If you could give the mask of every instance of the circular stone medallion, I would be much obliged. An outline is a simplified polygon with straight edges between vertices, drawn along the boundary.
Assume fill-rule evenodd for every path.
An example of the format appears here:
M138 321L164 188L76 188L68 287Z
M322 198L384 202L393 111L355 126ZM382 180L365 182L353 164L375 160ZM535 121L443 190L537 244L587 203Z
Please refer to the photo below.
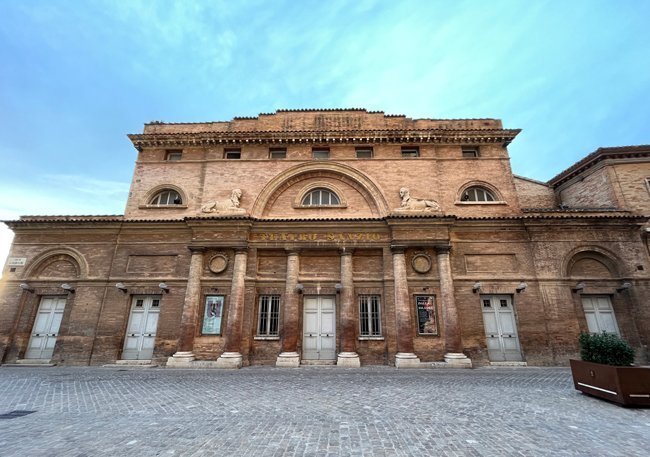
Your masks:
M430 257L425 254L421 253L415 255L412 260L412 266L414 270L418 273L422 274L426 273L430 271L432 266Z
M226 268L228 264L228 259L225 255L219 254L214 256L210 259L208 267L211 272L217 274L223 272Z

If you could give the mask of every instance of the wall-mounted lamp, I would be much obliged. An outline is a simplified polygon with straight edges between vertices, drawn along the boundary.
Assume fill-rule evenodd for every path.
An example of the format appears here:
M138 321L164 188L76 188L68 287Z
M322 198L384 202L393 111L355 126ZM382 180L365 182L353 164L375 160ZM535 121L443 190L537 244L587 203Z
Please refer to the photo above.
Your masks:
M341 283L336 283L335 285L335 289L337 294L340 294L343 287Z
M516 292L519 293L524 292L527 288L528 287L526 282L522 281L516 288Z
M159 283L158 287L166 293L169 293L169 289L168 285L164 282L160 282L162 283Z
M34 292L35 289L28 284L26 283L21 283L19 286L20 288L29 292Z
M585 287L585 286L584 282L579 282L577 285L572 288L572 292L577 293L577 292L581 292Z
M299 283L295 285L295 290L298 294L302 294L304 289L304 288L303 284Z
M75 287L67 283L63 283L60 287L64 290L68 292L73 293L75 292Z
M620 293L621 292L629 289L633 286L632 285L631 283L626 281L627 282L623 282L617 289L616 287L616 292Z
M120 282L119 282L115 284L115 287L124 293L128 292L127 291L127 288L124 283Z
M474 283L472 290L473 293L477 293L481 289L482 285L481 282L478 281Z

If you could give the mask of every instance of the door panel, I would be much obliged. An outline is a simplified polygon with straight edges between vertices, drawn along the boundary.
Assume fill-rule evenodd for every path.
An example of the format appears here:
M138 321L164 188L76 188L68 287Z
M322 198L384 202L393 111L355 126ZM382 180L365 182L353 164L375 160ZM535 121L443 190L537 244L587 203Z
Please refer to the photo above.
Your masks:
M336 328L335 302L333 297L326 297L317 296L313 297L305 297L304 302L303 343L302 358L306 360L334 360L336 357L336 340L335 336Z
M483 311L484 329L485 327L488 354L490 361L521 361L522 359L516 326L514 310L511 296L505 295L496 295L492 296L481 296L481 302Z
M43 297L41 300L26 353L24 358L31 359L51 359L62 319L66 301L66 297Z
M589 332L594 333L608 332L609 333L619 334L619 332L612 304L609 296L581 296L584 312L588 327Z
M122 359L127 360L151 360L155 343L158 322L160 298L159 296L133 296L131 311L122 355Z

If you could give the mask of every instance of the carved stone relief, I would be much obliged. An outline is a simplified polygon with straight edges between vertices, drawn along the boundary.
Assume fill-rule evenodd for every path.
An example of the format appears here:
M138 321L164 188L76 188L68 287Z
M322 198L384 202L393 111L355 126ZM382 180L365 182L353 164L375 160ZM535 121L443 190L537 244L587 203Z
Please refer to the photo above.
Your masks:
M201 212L206 213L219 213L242 214L246 213L246 209L240 208L240 200L243 194L241 189L234 189L229 199L221 200L213 200L209 201L201 207Z
M399 192L401 199L401 204L400 208L396 208L394 211L402 212L409 211L433 211L440 212L441 208L435 200L418 198L410 196L410 190L406 187L402 187Z

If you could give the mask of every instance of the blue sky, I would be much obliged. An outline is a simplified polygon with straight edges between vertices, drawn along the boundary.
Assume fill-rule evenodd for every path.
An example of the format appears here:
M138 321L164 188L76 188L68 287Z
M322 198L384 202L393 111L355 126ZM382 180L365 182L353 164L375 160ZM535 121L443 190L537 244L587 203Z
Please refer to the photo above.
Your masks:
M650 1L375 1L371 0L181 1L116 1L0 0L0 160L0 192L7 197L0 202L0 219L13 219L22 214L122 214L136 154L125 134L140 132L145 121L160 120L171 122L224 120L287 108L359 107L412 117L443 118L501 117L505 127L524 129L509 148L514 173L545 181L598 147L650 143ZM0 232L0 262L6 254L10 233L5 227Z

